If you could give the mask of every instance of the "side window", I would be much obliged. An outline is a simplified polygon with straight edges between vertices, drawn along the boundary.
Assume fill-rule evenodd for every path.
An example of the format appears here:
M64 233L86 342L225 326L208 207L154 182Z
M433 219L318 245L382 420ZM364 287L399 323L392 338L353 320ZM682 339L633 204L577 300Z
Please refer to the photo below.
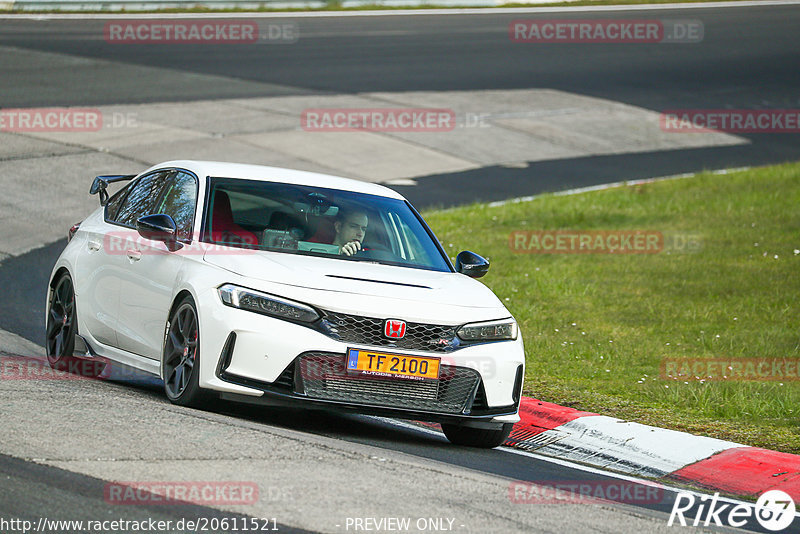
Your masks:
M127 184L111 196L105 207L105 214L104 216L106 221L115 221L116 215L128 191L130 184Z
M400 220L400 224L399 224L402 236L403 248L407 250L407 254L406 259L413 262L420 263L431 263L425 251L416 235L415 235L404 221Z
M191 241L197 196L197 180L193 175L180 171L175 175L169 178L166 191L160 204L154 213L161 213L169 215L174 219L178 230L178 239Z
M159 198L161 190L165 183L164 178L168 172L157 172L145 176L141 178L135 183L116 214L115 222L119 224L131 227L135 226L136 220L142 216L154 213L155 204Z
M430 254L435 252L432 243L429 243L427 247L423 246L414 230L409 226L408 221L403 219L400 215L390 211L390 218L395 221L397 231L401 250L398 255L413 263L422 264L431 264L431 258Z

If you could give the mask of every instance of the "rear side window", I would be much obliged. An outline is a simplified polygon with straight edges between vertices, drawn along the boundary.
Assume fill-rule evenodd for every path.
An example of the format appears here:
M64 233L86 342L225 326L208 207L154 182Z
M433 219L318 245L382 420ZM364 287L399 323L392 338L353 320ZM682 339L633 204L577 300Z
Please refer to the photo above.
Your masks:
M130 191L122 202L117 212L114 217L114 222L125 226L134 227L138 218L145 215L155 213L156 203L160 197L161 191L165 184L165 177L168 172L157 172L140 178L135 184L132 184Z
M127 193L131 183L128 183L117 192L111 196L105 207L105 220L111 222L115 221L117 213Z

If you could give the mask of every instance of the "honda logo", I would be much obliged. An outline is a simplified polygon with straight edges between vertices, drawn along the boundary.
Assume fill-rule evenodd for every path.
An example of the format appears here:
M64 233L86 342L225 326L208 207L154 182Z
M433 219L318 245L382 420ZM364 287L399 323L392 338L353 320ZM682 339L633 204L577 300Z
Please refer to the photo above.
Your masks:
M400 339L404 337L406 332L406 322L399 320L394 320L390 319L386 321L384 327L384 336L388 338L396 339Z

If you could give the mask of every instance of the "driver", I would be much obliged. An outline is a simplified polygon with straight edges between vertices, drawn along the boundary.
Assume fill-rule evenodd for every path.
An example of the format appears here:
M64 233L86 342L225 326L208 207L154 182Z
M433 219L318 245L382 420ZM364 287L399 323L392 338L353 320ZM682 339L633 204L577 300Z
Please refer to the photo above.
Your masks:
M346 210L340 209L336 216L334 224L335 234L333 244L340 247L340 254L348 256L352 256L362 249L362 244L368 225L368 216L364 211L354 210Z

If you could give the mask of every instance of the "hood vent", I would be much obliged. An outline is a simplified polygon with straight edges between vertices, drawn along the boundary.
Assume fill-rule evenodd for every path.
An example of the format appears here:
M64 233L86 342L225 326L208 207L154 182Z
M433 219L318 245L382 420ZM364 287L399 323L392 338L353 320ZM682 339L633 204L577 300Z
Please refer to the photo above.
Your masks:
M331 275L327 275L327 277L335 278L358 281L386 284L399 286L412 287L426 289L433 289L428 286L397 282L378 280L362 278L342 276L338 275Z

